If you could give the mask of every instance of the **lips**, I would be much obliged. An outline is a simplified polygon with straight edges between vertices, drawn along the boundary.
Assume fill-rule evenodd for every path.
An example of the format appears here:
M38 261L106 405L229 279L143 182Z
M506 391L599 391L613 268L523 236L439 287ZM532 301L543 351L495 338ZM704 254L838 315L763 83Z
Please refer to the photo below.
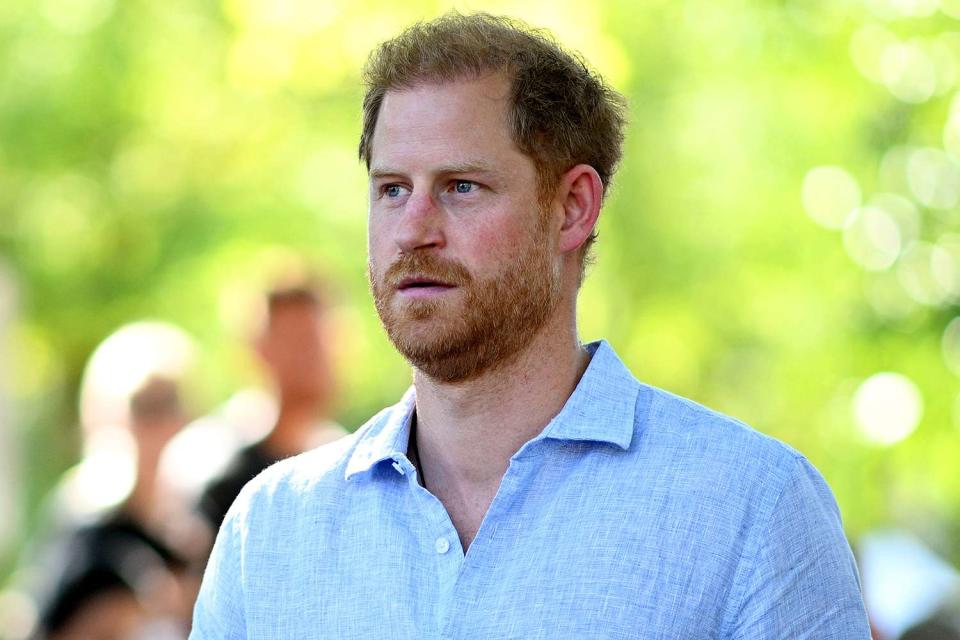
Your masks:
M425 276L410 276L402 279L395 287L401 291L412 291L418 289L448 289L456 286L454 284Z
M427 252L405 252L400 254L384 273L381 281L383 294L394 293L405 299L430 299L442 297L447 294L469 287L472 281L471 274L464 266L453 260L445 259Z

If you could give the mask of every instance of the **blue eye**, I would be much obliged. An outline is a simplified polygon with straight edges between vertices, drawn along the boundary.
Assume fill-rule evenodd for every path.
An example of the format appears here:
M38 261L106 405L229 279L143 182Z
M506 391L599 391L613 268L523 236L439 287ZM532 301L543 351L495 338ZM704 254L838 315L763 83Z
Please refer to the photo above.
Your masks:
M401 192L401 187L398 185L392 184L388 185L384 188L384 192L389 198L394 198L399 196Z
M472 182L464 180L456 180L455 183L455 189L457 193L464 194L471 192L475 186Z

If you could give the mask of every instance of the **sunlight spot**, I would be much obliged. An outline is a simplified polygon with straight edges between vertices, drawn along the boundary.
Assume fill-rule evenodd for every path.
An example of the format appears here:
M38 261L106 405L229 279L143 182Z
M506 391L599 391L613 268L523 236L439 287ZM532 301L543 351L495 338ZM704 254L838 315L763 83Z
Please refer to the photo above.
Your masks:
M960 19L960 0L940 0L940 10L946 15L950 17Z
M947 294L934 276L934 265L940 263L938 269L945 272L947 268L942 263L950 259L943 248L938 248L926 242L918 242L912 244L904 250L897 267L897 276L906 291L913 299L922 304L933 306L943 303Z
M889 372L882 372L871 376L858 387L853 399L853 410L857 425L865 438L874 443L887 446L895 444L906 438L916 429L922 415L923 403L919 390L911 380L902 374Z
M895 221L899 229L902 246L917 240L920 234L922 222L922 216L914 202L908 198L894 193L880 193L871 197L867 206L885 211Z
M822 226L832 229L841 229L861 202L861 193L858 183L846 170L835 166L820 166L808 171L803 181L802 192L802 199L805 210L812 219Z
M44 16L53 26L64 33L77 34L83 34L89 32L103 23L111 16L114 10L114 0L44 0L41 5L41 9Z
M890 214L883 209L869 206L858 210L843 230L843 244L850 258L865 269L877 271L887 269L897 260L902 244L899 226Z
M910 187L907 177L907 166L916 147L903 145L892 147L884 153L881 159L878 174L878 187L886 191L904 194L911 194Z
M947 366L955 375L960 376L960 316L957 316L949 323L944 331L942 338L942 351L944 360ZM960 408L960 402L958 402L958 408Z
M937 87L937 78L935 64L923 47L917 41L890 45L884 51L881 57L881 81L894 96L904 102L915 104L923 103L933 96Z
M882 82L882 58L885 50L898 42L896 36L882 26L876 25L866 25L859 28L852 36L850 46L850 54L856 68L867 78L877 82Z
M939 149L931 148L920 148L911 153L907 165L907 176L911 191L921 204L928 207L940 209L948 209L957 205L960 200L960 165L947 154Z

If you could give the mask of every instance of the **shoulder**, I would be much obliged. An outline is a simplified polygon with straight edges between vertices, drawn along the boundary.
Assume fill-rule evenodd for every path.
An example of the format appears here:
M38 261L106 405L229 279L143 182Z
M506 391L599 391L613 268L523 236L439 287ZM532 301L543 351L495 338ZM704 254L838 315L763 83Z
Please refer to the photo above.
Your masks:
M248 520L252 518L267 517L280 511L302 510L307 504L313 509L321 509L327 506L335 506L347 484L345 478L347 465L357 446L390 409L384 409L356 431L339 439L298 455L275 462L246 484L234 503L228 516L235 519Z
M275 462L258 474L246 485L238 498L238 501L254 502L280 499L287 494L295 497L309 494L323 487L333 487L343 482L346 463L365 430L361 429L340 439L295 456Z
M833 495L822 476L802 454L790 446L753 428L741 421L660 389L641 385L635 416L634 435L631 450L637 472L654 475L656 483L677 500L703 509L724 511L742 530L767 521L779 509L791 502L790 508L810 511L832 521L839 522L839 513Z
M806 462L804 456L794 448L772 437L762 433L742 421L702 405L694 401L648 385L641 385L635 416L635 438L640 447L667 448L715 471L725 466L740 472L752 469L759 473L770 473L786 477L796 465Z

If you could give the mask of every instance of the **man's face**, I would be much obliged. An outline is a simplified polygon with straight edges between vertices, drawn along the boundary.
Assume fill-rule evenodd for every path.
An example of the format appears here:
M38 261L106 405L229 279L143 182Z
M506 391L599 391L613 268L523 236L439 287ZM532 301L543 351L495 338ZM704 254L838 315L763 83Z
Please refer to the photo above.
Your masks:
M514 146L507 123L508 83L497 75L476 80L424 85L386 93L371 146L369 233L369 275L377 310L394 345L414 366L439 381L454 382L469 380L508 360L530 342L556 309L560 293L560 266L554 230L538 196L535 164Z
M330 339L325 333L326 327L323 321L321 311L307 303L293 302L281 305L270 311L267 325L258 342L258 351L270 370L282 399L287 399L322 404L327 403L333 384L328 347Z

